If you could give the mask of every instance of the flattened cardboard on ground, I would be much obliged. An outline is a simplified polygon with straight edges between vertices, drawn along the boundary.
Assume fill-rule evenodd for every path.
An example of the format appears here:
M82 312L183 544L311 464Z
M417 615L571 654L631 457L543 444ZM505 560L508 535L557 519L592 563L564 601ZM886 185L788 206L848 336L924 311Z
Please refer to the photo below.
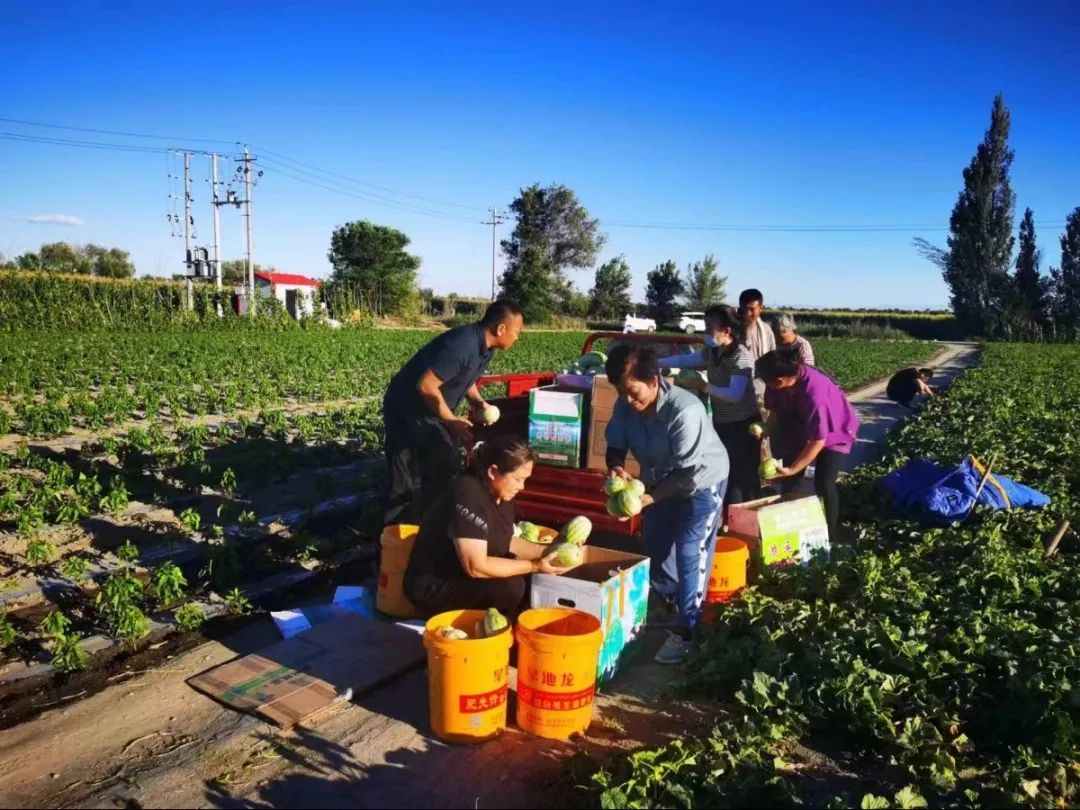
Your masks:
M287 729L327 708L349 689L355 694L369 690L423 663L425 656L420 635L400 627L349 613L314 627L297 635L188 679L193 688L235 709L256 715Z

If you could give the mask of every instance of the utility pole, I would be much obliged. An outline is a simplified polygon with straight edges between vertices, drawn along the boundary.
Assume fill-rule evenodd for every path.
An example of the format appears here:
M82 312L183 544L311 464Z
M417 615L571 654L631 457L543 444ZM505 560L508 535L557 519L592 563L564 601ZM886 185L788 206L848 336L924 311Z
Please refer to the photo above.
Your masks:
M211 174L212 196L213 226L213 256L211 262L211 270L214 276L215 289L218 294L217 298L216 311L219 318L223 316L220 292L222 288L220 249L220 204L218 190L218 157L217 153L211 153Z
M193 259L191 225L192 225L191 206L192 201L190 169L190 153L185 151L184 156L184 227L185 249L185 265L186 271L185 275L187 304L188 310L193 309L193 285L192 276Z
M489 211L491 218L489 221L485 221L481 224L490 224L492 227L492 275L491 298L493 302L496 298L497 289L496 268L496 258L497 244L496 231L497 227L504 219L503 215L495 208L491 208Z
M242 160L243 166L243 178L245 189L245 198L243 202L245 209L244 215L246 224L245 230L247 291L249 306L249 314L254 316L256 309L253 252L252 201L253 180L251 163L254 159L250 154L248 149L245 145Z
M213 246L212 271L214 275L216 291L220 292L222 288L220 251L220 219L219 210L221 204L218 193L218 172L217 153L211 153L212 194L213 214Z

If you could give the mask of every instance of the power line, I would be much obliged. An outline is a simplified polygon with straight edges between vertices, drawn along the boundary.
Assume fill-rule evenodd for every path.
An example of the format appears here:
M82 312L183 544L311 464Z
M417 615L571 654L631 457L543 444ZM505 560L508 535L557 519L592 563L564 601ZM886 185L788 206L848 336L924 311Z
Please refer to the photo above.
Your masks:
M170 150L163 147L147 147L128 144L122 144L43 137L6 132L0 132L0 139L10 140L20 142L38 143L42 144L104 149L116 151L159 154Z
M865 233L888 232L916 232L948 230L947 221L933 224L889 225L807 225L784 224L756 225L709 224L655 223L600 219L601 224L608 227L671 230L766 233ZM1044 222L1036 223L1037 227L1058 227L1061 223Z
M368 202L372 202L400 210L451 221L475 224L474 220L469 218L427 210L379 198L347 187L340 184L328 185L334 182L311 179L291 173L282 169L280 165L268 166L264 170L270 174L289 178L297 182L321 188ZM262 158L264 162L268 159Z
M25 125L84 132L150 139L173 141L197 142L225 144L235 144L235 141L204 138L185 138L137 133L122 131L98 129L31 121L20 119L0 117L0 121Z
M112 143L108 142L58 138L7 132L0 132L0 139L22 142L76 147L81 148L89 148L147 154L160 154L164 152L181 150L181 147L157 147ZM192 153L207 155L211 153L204 150L186 148L182 150Z
M280 160L327 175L347 181L351 183L364 186L400 196L419 200L439 205L472 211L487 211L483 207L451 202L395 190L390 188L358 180L337 172L330 171L283 155L260 147L256 147L261 153L275 156Z

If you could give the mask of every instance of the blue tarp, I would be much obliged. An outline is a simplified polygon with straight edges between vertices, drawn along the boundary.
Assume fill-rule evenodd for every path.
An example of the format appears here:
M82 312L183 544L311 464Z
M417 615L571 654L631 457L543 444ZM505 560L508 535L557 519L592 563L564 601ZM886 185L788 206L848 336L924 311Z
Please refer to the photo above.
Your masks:
M959 466L950 470L926 459L914 459L881 480L894 496L894 508L901 513L927 525L949 525L967 517L977 503L996 509L1007 509L1017 507L1042 507L1050 503L1050 498L1044 494L1003 476L991 474L980 491L979 487L984 478L985 468L973 457L969 457Z

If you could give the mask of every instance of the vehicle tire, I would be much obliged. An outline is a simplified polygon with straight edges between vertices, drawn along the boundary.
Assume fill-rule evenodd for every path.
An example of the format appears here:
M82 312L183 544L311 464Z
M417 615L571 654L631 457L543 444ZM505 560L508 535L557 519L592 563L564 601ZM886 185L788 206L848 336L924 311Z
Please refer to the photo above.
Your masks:
M687 334L695 334L695 328L693 324L689 324L685 326L683 331Z
M650 326L645 330L649 333L653 333L656 331L656 327Z

